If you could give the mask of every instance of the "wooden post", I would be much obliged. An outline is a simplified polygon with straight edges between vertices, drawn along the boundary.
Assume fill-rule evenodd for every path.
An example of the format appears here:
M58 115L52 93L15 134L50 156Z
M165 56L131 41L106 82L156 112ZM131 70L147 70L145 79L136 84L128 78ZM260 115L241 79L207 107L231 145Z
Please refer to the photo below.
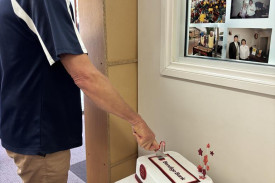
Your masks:
M118 1L108 0L79 0L79 27L81 36L88 51L90 58L97 69L98 69L109 78L111 82L119 92L127 103L137 111L137 0ZM131 127L128 123L115 116L98 109L89 99L85 97L85 121L87 168L87 183L105 183L114 182L127 176L135 172L135 166L137 155L137 144L132 134Z

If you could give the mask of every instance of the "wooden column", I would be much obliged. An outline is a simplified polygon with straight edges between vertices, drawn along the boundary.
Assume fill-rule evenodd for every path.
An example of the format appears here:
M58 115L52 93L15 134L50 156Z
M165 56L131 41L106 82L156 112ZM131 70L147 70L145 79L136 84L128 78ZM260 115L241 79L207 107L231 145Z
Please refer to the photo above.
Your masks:
M107 76L115 87L126 101L137 111L137 0L79 0L79 8L80 32L85 45L89 53L89 56L93 63L101 72ZM97 108L89 99L85 97L85 120L86 144L87 166L87 183L103 183L114 182L135 172L135 166L137 155L137 145L131 131L131 126L125 121L111 114L105 112Z

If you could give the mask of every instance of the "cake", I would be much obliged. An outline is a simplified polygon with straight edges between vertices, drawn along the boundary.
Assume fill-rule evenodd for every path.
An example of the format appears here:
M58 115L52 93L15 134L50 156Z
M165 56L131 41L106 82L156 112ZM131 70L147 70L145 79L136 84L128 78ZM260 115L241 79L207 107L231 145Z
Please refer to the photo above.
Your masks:
M210 177L206 175L202 180L202 174L198 172L198 168L178 153L172 151L168 151L164 153L167 157L161 158L155 155L149 155L140 157L137 159L136 172L135 177L138 183L199 183L197 182L206 183L213 183Z

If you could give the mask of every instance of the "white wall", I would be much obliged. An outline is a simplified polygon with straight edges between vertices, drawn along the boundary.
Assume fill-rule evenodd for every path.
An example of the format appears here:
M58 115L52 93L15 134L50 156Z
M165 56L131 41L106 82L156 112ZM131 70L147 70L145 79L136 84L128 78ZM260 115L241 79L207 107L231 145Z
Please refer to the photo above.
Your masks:
M210 160L211 171L208 173L216 183L275 183L275 96L268 96L195 82L166 77L162 77L159 70L160 66L160 0L139 0L139 112L144 118L156 134L158 140L165 140L167 143L167 150L177 151L197 165L198 159L197 151L200 147L204 147L209 141L214 149L215 153L214 158ZM140 156L147 152L140 150Z

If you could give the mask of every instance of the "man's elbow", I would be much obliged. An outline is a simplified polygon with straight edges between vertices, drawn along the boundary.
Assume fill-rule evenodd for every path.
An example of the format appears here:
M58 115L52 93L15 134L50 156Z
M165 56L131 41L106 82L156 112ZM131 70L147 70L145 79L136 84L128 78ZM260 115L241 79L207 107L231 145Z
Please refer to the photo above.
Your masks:
M75 84L82 90L87 90L88 87L92 85L92 83L95 83L96 74L95 74L91 72L83 72L81 73L80 73L72 75L72 79L73 78Z

